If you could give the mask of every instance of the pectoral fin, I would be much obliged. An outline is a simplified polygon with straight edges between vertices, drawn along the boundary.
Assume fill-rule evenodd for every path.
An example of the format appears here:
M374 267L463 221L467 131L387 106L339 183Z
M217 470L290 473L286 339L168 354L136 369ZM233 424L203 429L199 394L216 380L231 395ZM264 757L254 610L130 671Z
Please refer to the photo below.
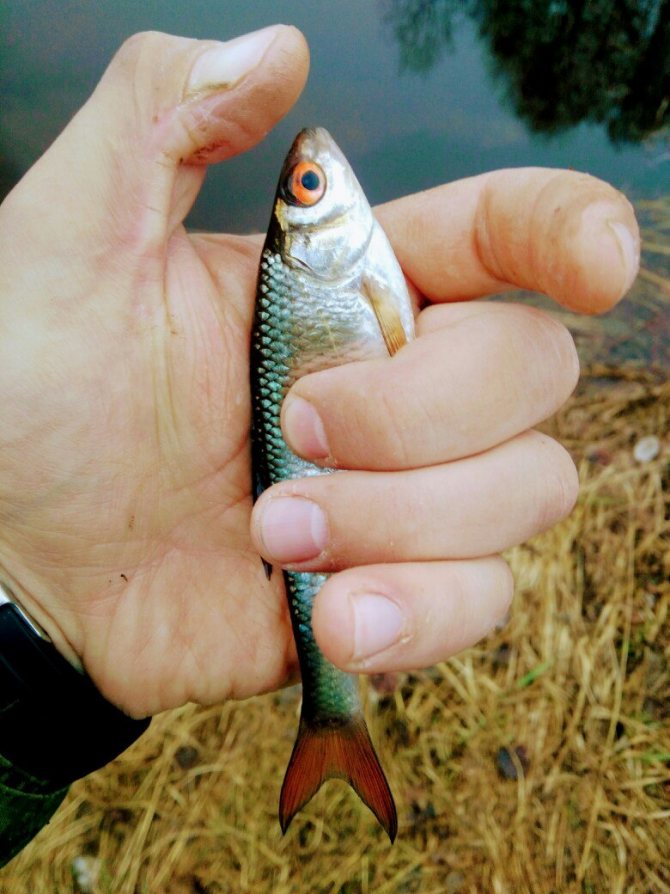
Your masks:
M363 293L370 302L380 327L385 343L390 355L395 354L408 340L403 326L398 308L391 291L378 281L370 278L363 280L362 287Z

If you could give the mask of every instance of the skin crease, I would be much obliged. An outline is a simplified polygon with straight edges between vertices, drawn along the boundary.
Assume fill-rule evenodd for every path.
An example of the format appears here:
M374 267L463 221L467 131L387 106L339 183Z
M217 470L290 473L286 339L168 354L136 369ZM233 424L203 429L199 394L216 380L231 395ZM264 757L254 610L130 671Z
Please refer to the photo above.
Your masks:
M248 343L260 246L259 237L187 234L181 224L203 181L205 166L253 147L292 106L306 81L309 51L294 28L276 26L255 39L246 72L231 78L229 61L240 49L157 34L135 35L119 50L92 97L0 207L0 373L4 386L0 464L0 567L2 576L71 661L80 660L104 695L136 717L191 701L210 703L274 689L295 672L295 653L279 573L267 582L260 562L262 510L277 492L269 490L252 513L250 489ZM354 487L331 475L318 495L334 538L309 567L344 568L329 580L315 603L314 630L326 656L346 667L376 670L423 666L472 643L505 614L513 588L507 566L491 553L547 526L568 512L576 493L575 469L560 446L527 430L558 408L574 386L577 369L573 344L564 329L541 312L515 306L448 304L516 285L543 290L565 305L587 312L603 311L620 299L635 274L638 234L630 204L611 187L580 173L520 169L482 175L388 204L378 211L413 289L431 303L418 318L418 340L385 364L358 364L304 378L293 390L319 412L336 464L356 469ZM363 629L353 630L357 596L370 591L387 596L403 617L399 640L375 660L361 655ZM462 506L471 526L442 539L420 533L447 530L449 501L492 467L496 483ZM355 525L364 506L367 522L382 517L391 553L377 537L365 545ZM466 338L467 378L447 359ZM614 240L611 223L621 223L631 234L628 255ZM495 497L498 480L517 499L510 511ZM375 475L379 466L395 477L391 487ZM418 474L426 498L415 499ZM220 61L198 63L209 52Z

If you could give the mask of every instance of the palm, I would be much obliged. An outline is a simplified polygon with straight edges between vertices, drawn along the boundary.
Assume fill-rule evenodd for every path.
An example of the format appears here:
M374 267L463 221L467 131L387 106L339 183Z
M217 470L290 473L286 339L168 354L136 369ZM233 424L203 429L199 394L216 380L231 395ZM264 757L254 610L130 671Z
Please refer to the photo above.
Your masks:
M69 632L89 672L105 695L136 713L148 713L192 699L204 701L248 695L279 684L294 658L286 611L277 577L269 584L247 534L251 507L249 434L248 342L258 248L254 239L188 236L178 227L167 244L167 261L112 258L114 267L131 268L121 285L105 270L68 300L77 310L60 309L63 332L44 334L55 381L49 382L49 401L29 438L17 404L14 443L22 452L23 481L13 483L12 494L31 494L16 506L17 524L28 531L21 556L46 592L59 591L71 609ZM24 405L43 406L42 381L23 382ZM88 349L73 356L67 345L88 344ZM16 468L16 457L6 456L6 468ZM102 321L87 338L93 319ZM6 528L8 543L18 532Z
M255 238L188 236L181 225L203 182L205 166L255 146L292 105L306 80L309 53L299 32L278 25L230 44L212 45L153 33L132 38L118 53L90 100L0 207L0 380L3 385L0 474L0 572L63 650L81 659L103 694L137 716L193 700L207 701L247 695L276 686L293 668L296 658L279 574L268 583L249 537L250 489L248 346L259 246ZM520 171L481 176L380 210L407 275L423 294L442 302L495 292L508 283L553 294L573 309L603 310L617 299L637 267L635 222L630 208L602 184L577 175ZM383 559L388 544L394 545L392 562L412 561L412 607L403 604L418 626L401 661L416 667L446 653L452 614L443 612L448 629L432 622L437 615L425 600L442 593L445 568L433 560L417 564L411 536L392 512L393 529L384 543L361 554L336 544L338 564L354 566ZM439 407L450 425L456 410L441 403L442 387L422 397L434 435L425 430L404 459L413 467L479 453L498 442L468 440L468 425L443 435ZM486 424L502 442L536 423L570 377L554 372L540 399L499 403L500 418ZM342 603L333 587L322 618L333 654L349 662L355 630L339 617ZM627 249L599 237L595 217L578 241L582 209L596 207L629 232ZM389 449L382 417L359 435L368 455L398 457L395 433ZM442 382L428 342L426 356L403 368L410 382ZM411 402L393 397L396 431L412 431ZM355 426L336 425L339 406L351 407L339 397L328 406L333 431L357 431ZM499 381L511 383L504 395L526 394L502 365ZM459 412L472 417L476 387ZM380 491L374 492L378 517L386 515ZM427 332L444 317L428 315ZM464 632L451 646L475 640ZM354 409L363 389L350 392ZM441 527L432 515L426 528Z

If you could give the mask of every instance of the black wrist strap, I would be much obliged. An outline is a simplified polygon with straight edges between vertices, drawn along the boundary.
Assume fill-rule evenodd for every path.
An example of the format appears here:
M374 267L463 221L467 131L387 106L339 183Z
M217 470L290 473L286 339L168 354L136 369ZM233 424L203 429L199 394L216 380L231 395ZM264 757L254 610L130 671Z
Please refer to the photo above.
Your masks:
M65 785L103 766L122 752L146 730L151 719L134 720L103 698L88 676L79 672L61 655L48 638L40 635L16 603L5 599L0 604L0 753L16 767L39 779Z

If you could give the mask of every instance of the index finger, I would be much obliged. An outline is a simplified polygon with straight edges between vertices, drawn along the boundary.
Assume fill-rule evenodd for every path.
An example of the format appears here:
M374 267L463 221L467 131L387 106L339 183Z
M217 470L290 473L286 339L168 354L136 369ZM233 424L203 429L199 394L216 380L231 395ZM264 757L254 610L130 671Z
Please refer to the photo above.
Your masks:
M501 170L461 180L379 206L376 212L393 245L404 272L421 293L434 302L478 297L516 287L545 293L569 309L585 313L599 313L615 305L631 287L639 266L639 231L632 206L625 196L608 184L587 174L555 169L523 168Z

